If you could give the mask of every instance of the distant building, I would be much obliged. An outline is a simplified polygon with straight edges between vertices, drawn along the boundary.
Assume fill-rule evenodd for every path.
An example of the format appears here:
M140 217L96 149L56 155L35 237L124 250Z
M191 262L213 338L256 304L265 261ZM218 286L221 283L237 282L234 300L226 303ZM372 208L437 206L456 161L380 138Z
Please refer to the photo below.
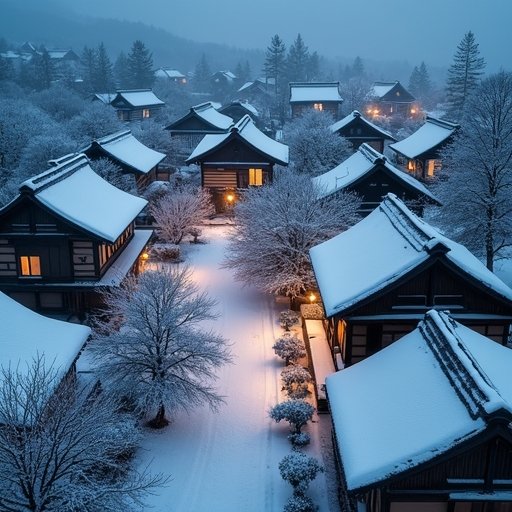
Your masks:
M327 337L333 357L338 368L355 364L394 342L412 330L428 309L449 310L455 319L501 344L506 346L512 319L512 290L506 285L466 248L444 236L409 210L394 194L388 194L380 205L358 223L335 237L312 248L310 253L313 269L322 299L327 320Z
M231 206L236 199L240 189L261 185L272 182L274 165L288 165L288 147L272 139L259 130L249 116L246 115L225 133L205 135L186 162L199 164L201 168L202 186L209 189L213 196L217 211L220 212Z
M336 133L345 138L352 144L354 151L362 144L366 143L380 153L384 153L384 146L386 141L391 141L395 142L396 140L390 133L372 123L363 116L356 109L350 114L333 124L330 128L333 133Z
M165 159L166 155L156 151L144 145L133 136L130 130L124 130L95 140L86 148L82 151L92 160L96 160L102 158L106 158L121 168L124 173L134 175L134 182L137 186L138 191L142 190L155 180L165 180L169 177L168 172L159 172L159 164Z
M333 440L338 476L338 493L341 510L348 512L506 512L512 510L512 389L510 383L510 368L512 364L512 351L465 327L443 312L428 311L417 327L397 342L350 368L327 377L326 384L333 427Z
M384 196L389 193L393 193L407 203L414 212L421 215L425 204L440 204L427 187L408 174L394 167L385 156L365 143L359 147L357 152L333 169L312 179L313 184L317 187L323 198L341 192L354 192L360 197L362 201L359 213L364 216L370 213L379 206Z
M236 95L238 99L247 101L253 103L259 103L263 102L265 104L273 97L275 96L275 79L271 78L258 78L255 80L244 83L236 92Z
M255 124L258 124L259 120L259 113L257 109L249 103L245 101L236 100L220 108L219 112L232 118L235 123L239 121L244 115L249 115Z
M137 272L142 263L139 259L153 231L148 230L135 230L135 219L147 205L147 201L122 191L105 181L92 170L84 154L74 154L57 159L52 168L22 183L17 197L0 210L0 289L19 302L35 310L65 312L81 316L100 304L100 291L111 286L118 286L129 272Z
M155 77L160 79L164 79L174 83L182 85L186 85L188 82L186 75L175 69L162 67L155 71Z
M293 82L289 84L290 90L290 104L292 117L297 117L309 110L323 111L331 114L335 120L339 118L340 110L343 100L340 93L339 82L328 82L306 83Z
M136 89L134 90L117 90L115 97L110 101L111 106L116 109L118 116L121 121L129 121L140 120L152 117L166 104L158 98L151 89Z
M421 126L418 130L406 138L389 146L396 153L398 162L406 167L407 171L419 178L424 179L430 179L434 177L436 173L440 171L442 167L441 152L453 139L454 134L456 133L460 126L457 124L435 118L431 116L427 116L425 124Z
M365 110L368 115L373 117L382 116L393 117L400 116L408 118L420 117L421 113L420 109L413 95L405 89L398 80L393 82L374 82L370 90L367 95L367 104Z

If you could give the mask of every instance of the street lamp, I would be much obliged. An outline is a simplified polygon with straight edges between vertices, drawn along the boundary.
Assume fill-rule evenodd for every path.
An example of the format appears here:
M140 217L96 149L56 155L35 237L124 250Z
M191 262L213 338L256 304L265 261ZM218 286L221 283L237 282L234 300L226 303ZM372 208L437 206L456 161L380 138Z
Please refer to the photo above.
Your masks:
M312 291L309 296L309 300L312 305L316 300L316 296Z

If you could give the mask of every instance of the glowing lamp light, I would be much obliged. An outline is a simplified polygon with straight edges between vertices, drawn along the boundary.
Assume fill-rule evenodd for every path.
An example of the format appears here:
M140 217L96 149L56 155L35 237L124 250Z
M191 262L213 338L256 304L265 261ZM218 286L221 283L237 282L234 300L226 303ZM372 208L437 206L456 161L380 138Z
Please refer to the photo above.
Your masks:
M312 291L309 296L309 299L310 303L314 303L316 300L316 296Z
M228 195L227 193L226 199L228 203L232 203L234 200L234 195L230 193Z
M416 114L416 109L414 108L411 109L411 114Z
M147 261L149 258L149 254L147 252L143 252L141 256L142 260Z
M373 112L374 116L375 115L379 114L379 110L378 109L374 109Z

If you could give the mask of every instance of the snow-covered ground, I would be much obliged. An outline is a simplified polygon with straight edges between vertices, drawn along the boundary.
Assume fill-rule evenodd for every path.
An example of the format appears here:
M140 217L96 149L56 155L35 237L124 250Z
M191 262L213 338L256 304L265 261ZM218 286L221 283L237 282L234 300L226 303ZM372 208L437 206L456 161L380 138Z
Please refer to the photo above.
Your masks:
M233 280L230 270L219 268L225 253L228 226L208 226L203 231L208 244L186 246L186 262L192 267L195 280L219 301L218 309L221 316L210 326L227 337L232 345L235 362L219 371L218 389L225 397L226 403L216 415L206 408L192 410L190 414L177 414L166 429L159 431L146 430L137 464L152 471L170 474L172 479L167 487L148 499L148 504L160 512L262 512L281 511L291 492L291 486L281 479L278 468L279 461L292 450L286 437L289 431L288 424L277 424L268 419L268 408L282 399L279 374L284 364L275 356L271 347L281 330L276 320L276 307L272 299L242 286ZM304 451L322 460L321 447L329 442L328 426L329 418L324 416L304 429L312 435L312 444ZM309 494L322 512L329 511L329 499L325 476L321 474L311 485ZM332 497L333 489L331 483L329 489Z

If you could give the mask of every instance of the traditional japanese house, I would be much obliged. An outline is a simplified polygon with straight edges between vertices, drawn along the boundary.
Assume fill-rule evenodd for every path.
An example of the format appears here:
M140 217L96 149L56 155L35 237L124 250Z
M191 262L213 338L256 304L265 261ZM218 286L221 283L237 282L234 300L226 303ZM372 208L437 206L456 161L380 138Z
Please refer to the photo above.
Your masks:
M349 366L362 360L390 344L412 330L428 308L449 310L455 319L502 344L506 345L512 318L512 290L507 286L463 246L447 238L414 214L394 194L388 194L378 208L348 230L327 241L312 248L309 252L325 311L327 338L337 367Z
M339 119L340 110L343 100L340 93L340 86L339 82L329 82L305 83L293 82L289 84L290 90L290 102L292 118L297 117L310 110L323 111L330 113L334 119Z
M355 151L361 144L365 143L381 153L384 151L384 147L386 140L396 142L396 139L388 132L372 123L363 116L356 109L350 114L330 126L332 133L336 133L350 141Z
M220 113L217 108L217 104L213 102L206 102L194 106L190 108L189 112L164 128L170 132L171 138L179 140L182 144L184 149L188 151L188 155L193 150L206 134L214 134L225 133L233 124L233 119L227 115Z
M98 292L106 287L119 285L127 274L139 269L139 259L153 231L134 229L134 220L147 204L146 200L121 191L104 180L92 170L85 155L75 154L59 159L58 165L22 183L17 196L0 210L0 289L19 302L35 310L65 312L82 316L100 302Z
M75 363L91 332L90 328L83 325L57 320L43 316L25 307L0 291L0 320L2 327L0 331L0 366L4 368L11 367L17 367L22 371L29 368L33 360L44 354L44 362L47 367L51 367L63 376L70 372L74 372Z
M220 108L219 112L231 118L235 123L239 121L244 115L249 115L255 124L258 124L259 120L259 114L257 109L249 103L242 101L238 100L230 103Z
M155 77L158 79L163 79L179 85L186 85L188 82L186 75L175 69L162 67L155 71Z
M390 149L396 153L398 162L403 165L412 174L421 179L431 179L442 167L441 151L453 140L453 137L459 128L457 124L427 116L425 124L421 126L418 130L403 140L390 145Z
M105 158L109 160L121 168L124 173L132 175L137 186L137 190L142 190L150 183L156 180L168 180L169 172L159 171L159 165L167 155L156 151L144 145L133 136L130 130L124 130L93 141L88 147L83 150L89 159L94 160Z
M398 80L393 82L374 82L367 96L366 114L373 116L385 116L392 117L396 116L411 117L416 117L422 114L420 109L413 95L405 89Z
M341 509L348 512L511 512L512 506L512 389L510 382L510 368L512 364L512 351L467 328L440 311L428 311L416 329L397 342L355 366L327 377L326 384L333 425L333 439L339 479L339 494Z
M267 103L275 94L275 79L271 78L258 78L255 80L244 83L236 92L237 97L246 101L258 103Z
M99 101L106 105L110 105L112 101L116 96L116 93L95 93L92 98L92 101Z
M110 102L111 106L116 109L119 119L123 121L131 121L144 119L152 117L162 108L165 103L156 97L155 93L150 89L136 89L132 90L118 90L115 97Z
M80 67L80 57L71 49L48 49L47 52L53 64L55 72L55 78L59 79L68 78L75 78L79 75Z
M414 212L422 215L424 204L440 204L426 186L405 172L398 169L391 164L386 157L365 143L359 147L358 151L333 169L312 179L313 183L322 197L327 197L342 191L357 193L362 200L359 212L363 217L379 206L384 196L388 193L393 193L407 203Z
M211 191L218 212L223 211L232 204L240 190L253 186L260 186L272 181L274 164L288 166L288 146L273 140L258 129L247 114L226 133L206 135L188 158L186 163L198 163L201 167L202 186Z

